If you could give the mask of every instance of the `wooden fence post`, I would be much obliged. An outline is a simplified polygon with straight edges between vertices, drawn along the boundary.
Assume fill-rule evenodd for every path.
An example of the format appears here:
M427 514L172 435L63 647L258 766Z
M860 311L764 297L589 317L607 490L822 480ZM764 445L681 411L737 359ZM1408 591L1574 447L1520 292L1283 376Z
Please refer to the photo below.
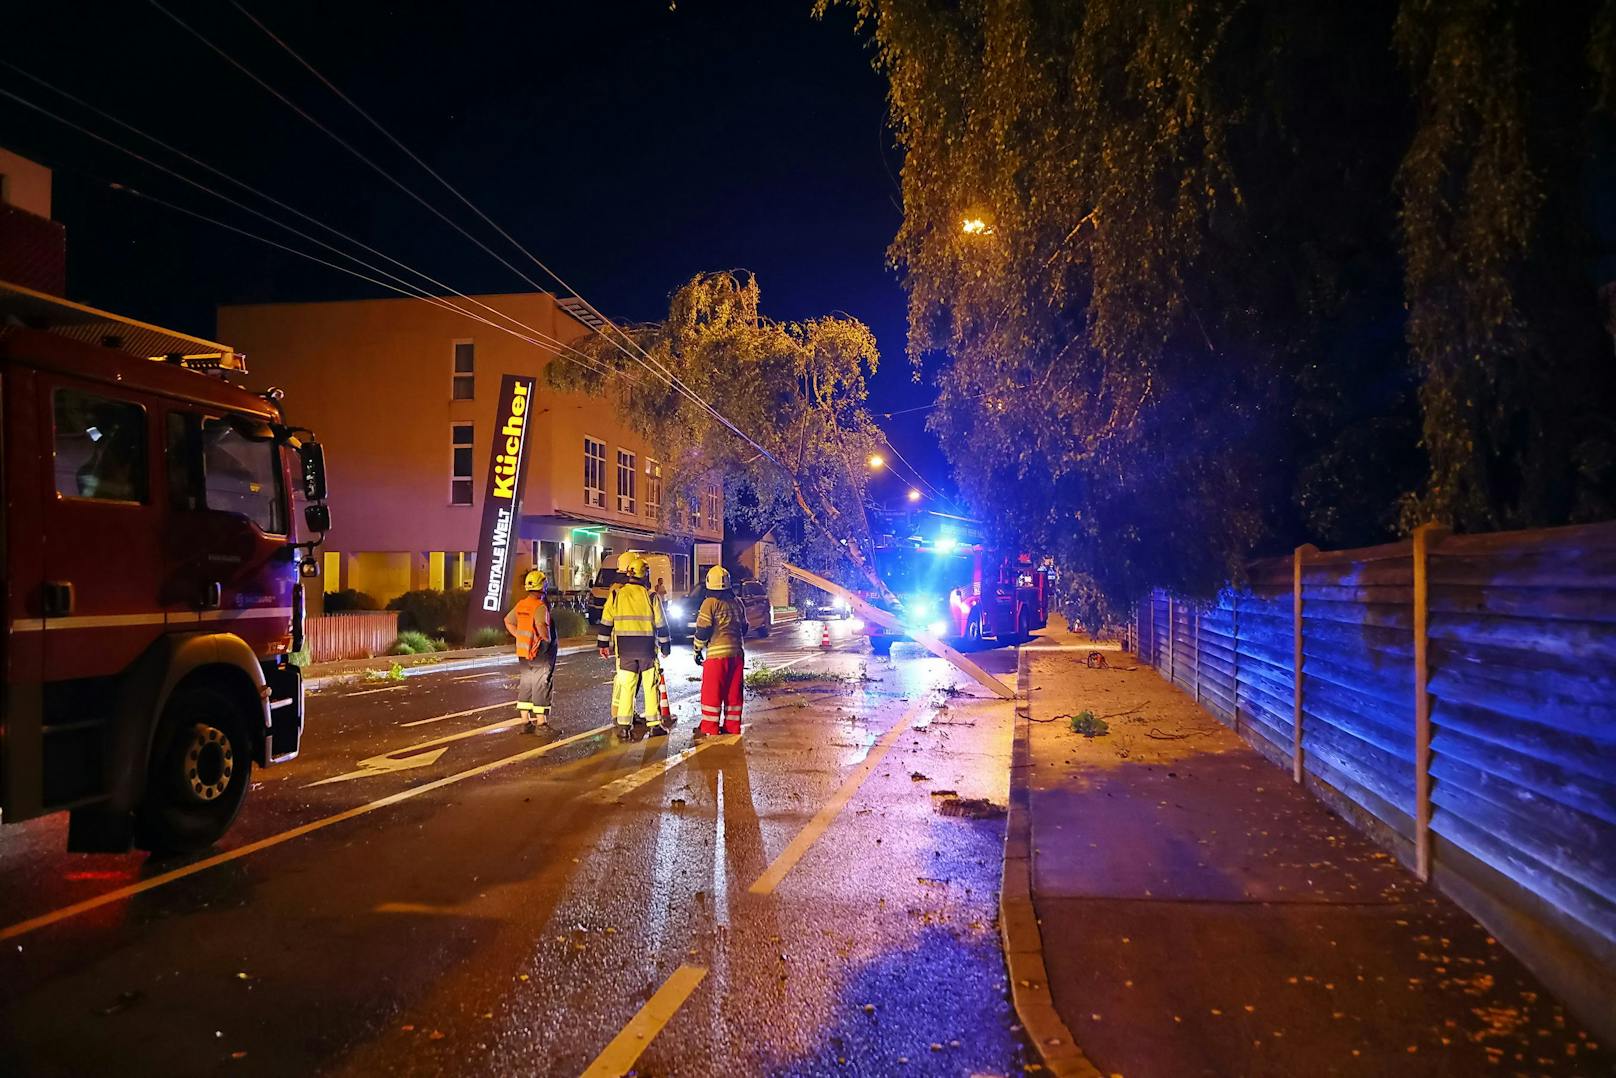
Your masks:
M1238 663L1240 640L1238 615L1239 605L1239 593L1230 591L1231 623L1232 726L1238 736L1240 732L1239 701L1239 667Z
M1173 597L1169 592L1167 604L1168 624L1168 667L1167 678L1170 684L1174 683L1176 671L1176 625L1175 602Z
M1201 697L1201 683L1199 674L1201 653L1200 649L1199 632L1201 616L1199 608L1194 612L1193 649L1194 666L1193 670L1194 686L1194 698L1196 703L1200 705Z
M1447 529L1431 523L1415 529L1412 543L1414 664L1415 784L1415 823L1414 834L1416 873L1421 880L1429 880L1431 867L1430 826L1431 807L1430 756L1431 729L1430 714L1428 645L1429 633L1429 587L1428 564L1431 547L1449 533Z
M1304 768L1303 729L1303 564L1307 553L1316 553L1318 548L1311 544L1305 544L1296 548L1293 555L1293 781L1299 784L1303 781Z

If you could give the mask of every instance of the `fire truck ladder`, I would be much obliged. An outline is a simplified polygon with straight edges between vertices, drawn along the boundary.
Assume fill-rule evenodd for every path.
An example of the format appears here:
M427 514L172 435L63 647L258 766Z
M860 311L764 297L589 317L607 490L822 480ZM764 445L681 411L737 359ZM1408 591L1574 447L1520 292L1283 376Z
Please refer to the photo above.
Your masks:
M0 281L0 329L9 324L45 331L85 343L113 348L134 356L179 365L194 370L246 373L245 357L227 345L190 336L84 305L8 282Z

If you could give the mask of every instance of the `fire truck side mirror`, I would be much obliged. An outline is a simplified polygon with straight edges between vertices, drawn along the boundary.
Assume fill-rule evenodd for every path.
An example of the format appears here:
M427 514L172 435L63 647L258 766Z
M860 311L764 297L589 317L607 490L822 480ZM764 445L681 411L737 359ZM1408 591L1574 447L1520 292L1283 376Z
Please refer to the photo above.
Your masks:
M323 534L329 531L331 526L331 517L329 507L323 504L312 504L305 507L305 524L310 532Z
M310 441L299 444L297 450L301 465L304 495L307 500L314 502L323 501L327 496L326 474L323 447L317 442Z

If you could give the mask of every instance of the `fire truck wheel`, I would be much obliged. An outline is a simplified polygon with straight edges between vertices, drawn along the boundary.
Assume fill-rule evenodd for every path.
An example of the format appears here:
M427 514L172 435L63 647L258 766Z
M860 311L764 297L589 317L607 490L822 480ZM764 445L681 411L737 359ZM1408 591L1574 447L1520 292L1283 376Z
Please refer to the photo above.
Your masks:
M966 640L973 645L981 641L982 635L982 621L980 612L971 614L966 626Z
M146 797L139 813L137 844L155 853L185 853L206 849L222 836L233 821L250 785L252 754L246 724L234 702L215 689L199 686L178 690L168 704L155 741Z

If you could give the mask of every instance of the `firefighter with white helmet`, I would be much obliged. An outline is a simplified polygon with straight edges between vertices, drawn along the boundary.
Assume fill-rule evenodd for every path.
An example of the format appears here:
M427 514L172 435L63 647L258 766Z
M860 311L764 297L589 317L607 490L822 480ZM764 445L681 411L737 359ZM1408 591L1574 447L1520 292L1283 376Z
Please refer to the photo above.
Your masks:
M519 670L517 707L520 717L527 719L522 733L533 734L547 728L557 656L557 647L553 616L545 597L546 575L535 567L527 572L524 579L524 596L504 618L505 629L514 637Z
M616 672L613 683L612 714L619 739L626 741L632 737L637 692L643 692L650 737L668 736L661 721L657 698L657 653L666 656L671 653L671 638L660 599L647 587L648 567L642 558L632 557L624 567L625 581L610 592L603 609L597 645L601 657L616 659Z
M720 565L709 569L706 580L707 595L698 612L694 633L694 648L697 661L703 668L701 695L702 720L695 736L699 738L720 733L739 734L741 729L744 665L744 641L748 628L744 606L732 591L730 573Z

